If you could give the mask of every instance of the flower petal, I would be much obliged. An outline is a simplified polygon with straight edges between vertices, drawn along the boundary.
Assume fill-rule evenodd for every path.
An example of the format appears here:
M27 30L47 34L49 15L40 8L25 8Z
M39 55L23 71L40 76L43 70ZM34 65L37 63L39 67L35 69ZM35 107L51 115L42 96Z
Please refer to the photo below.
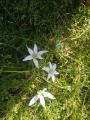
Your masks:
M60 74L56 71L54 71L54 74L56 75Z
M49 73L49 69L50 71L49 67L43 67L42 69L47 72Z
M29 54L33 55L31 54L33 54L33 50L27 47Z
M38 57L38 59L43 59L43 57L37 53Z
M37 51L37 46L38 45L34 44L34 51L36 55L37 53L38 49Z
M23 59L23 61L32 60L33 59L32 56L29 55L27 56Z
M53 70L55 70L57 66L56 65L55 63L53 66Z
M55 77L56 76L52 75L52 81L55 82Z
M35 96L30 100L29 105L30 106L34 104L39 98L39 96L37 95Z
M49 64L50 69L54 68L53 67L50 61Z
M47 91L47 88L45 88L42 90L43 92Z
M39 51L38 53L40 56L43 55L43 54L49 52L47 51Z
M41 95L39 95L40 99L40 103L44 108L45 106L45 101L43 96Z
M56 99L51 93L47 92L43 92L44 97L47 97L51 99Z
M33 61L36 67L39 68L39 65L37 59L33 59Z
M51 74L48 74L47 80L49 80L51 76Z

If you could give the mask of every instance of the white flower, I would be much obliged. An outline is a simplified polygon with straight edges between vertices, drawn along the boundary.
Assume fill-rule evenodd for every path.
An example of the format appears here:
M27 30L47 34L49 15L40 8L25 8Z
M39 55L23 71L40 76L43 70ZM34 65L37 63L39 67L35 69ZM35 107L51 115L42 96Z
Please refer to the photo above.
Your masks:
M38 51L37 46L38 45L34 44L34 50L32 50L32 49L27 47L29 54L29 55L24 58L23 61L32 60L33 60L34 63L37 68L39 68L38 60L36 59L43 59L42 56L43 54L49 52L47 51Z
M55 75L56 75L60 74L56 71L56 66L57 68L56 64L52 65L50 61L49 63L49 67L45 67L42 69L48 73L47 81L48 80L51 78L52 78L52 81L55 82Z
M30 106L34 104L37 100L40 100L40 104L44 107L45 107L45 101L44 97L48 97L50 99L54 99L52 100L56 99L49 91L48 93L46 88L44 88L44 89L37 92L37 95L36 95L30 100L29 105Z

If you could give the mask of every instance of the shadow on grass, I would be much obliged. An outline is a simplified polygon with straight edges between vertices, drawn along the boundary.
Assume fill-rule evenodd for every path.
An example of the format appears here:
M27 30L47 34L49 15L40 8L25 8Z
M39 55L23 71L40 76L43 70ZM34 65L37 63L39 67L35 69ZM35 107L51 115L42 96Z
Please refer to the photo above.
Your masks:
M16 0L12 2L11 0L5 0L2 2L0 2L0 25L1 29L0 34L0 43L4 43L5 44L0 44L1 56L0 54L1 59L0 60L0 67L1 65L3 70L3 66L15 66L13 67L20 65L21 69L23 64L23 69L25 68L27 69L28 64L25 66L22 62L22 56L25 56L26 52L22 52L26 50L25 49L26 44L31 46L29 47L33 47L33 44L36 43L40 46L40 48L48 49L48 47L51 48L50 44L49 43L49 38L54 36L55 30L55 28L56 30L58 25L60 25L62 29L66 34L67 36L70 34L68 30L72 23L71 22L72 16L78 8L80 4L83 1L77 0L47 0L49 1L43 0L34 0L36 1L30 0L32 1L27 0L19 1L19 2ZM19 94L22 90L23 86L25 88L26 84L27 86L29 82L18 80L22 78L21 75L19 75L19 78L12 74L9 76L5 74L6 75L2 75L1 74L2 78L0 85L1 91L0 95L0 99L2 106L0 110L0 117L4 116L11 110L14 105L12 103L10 106L9 100L13 101L14 99L13 95L14 96L16 97L14 103L18 103L16 102L21 100L19 99L21 94ZM64 27L66 23L68 24L68 28L65 29ZM25 91L23 91L23 94L25 94ZM15 77L15 83L14 81L13 77L14 79ZM26 77L22 79L25 79L26 81ZM10 77L9 79L7 78Z

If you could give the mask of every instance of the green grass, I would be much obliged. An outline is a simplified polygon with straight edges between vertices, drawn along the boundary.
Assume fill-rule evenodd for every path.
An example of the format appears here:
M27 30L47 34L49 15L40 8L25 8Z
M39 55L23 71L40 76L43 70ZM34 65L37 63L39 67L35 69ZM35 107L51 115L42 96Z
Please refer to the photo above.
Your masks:
M16 2L16 1L9 3L0 2L0 8L1 12L0 21L0 77L0 120L90 120L90 60L90 10L85 7L82 2L77 4L78 1L63 0L62 2L57 0L48 1L48 2L40 0L39 3L37 0L33 1L27 4L28 0L21 2ZM44 56L44 60L39 62L41 67L46 66L49 61L56 63L58 67L57 70L60 74L56 78L56 82L52 84L52 81L47 82L45 81L46 75L42 70L38 70L31 61L23 62L22 60L27 54L26 44L31 48L33 48L34 43L37 43L39 50L48 50L49 52ZM46 98L46 109L42 108L38 102L31 107L28 106L30 99L36 94L38 90L41 90L46 87L47 87L50 92L56 97L56 100L51 101Z

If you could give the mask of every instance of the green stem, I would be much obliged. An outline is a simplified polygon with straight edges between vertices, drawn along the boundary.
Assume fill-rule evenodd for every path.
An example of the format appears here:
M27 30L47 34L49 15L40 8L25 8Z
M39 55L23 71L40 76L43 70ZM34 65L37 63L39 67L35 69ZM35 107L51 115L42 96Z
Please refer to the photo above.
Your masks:
M5 73L29 73L31 71L0 71L0 72Z

